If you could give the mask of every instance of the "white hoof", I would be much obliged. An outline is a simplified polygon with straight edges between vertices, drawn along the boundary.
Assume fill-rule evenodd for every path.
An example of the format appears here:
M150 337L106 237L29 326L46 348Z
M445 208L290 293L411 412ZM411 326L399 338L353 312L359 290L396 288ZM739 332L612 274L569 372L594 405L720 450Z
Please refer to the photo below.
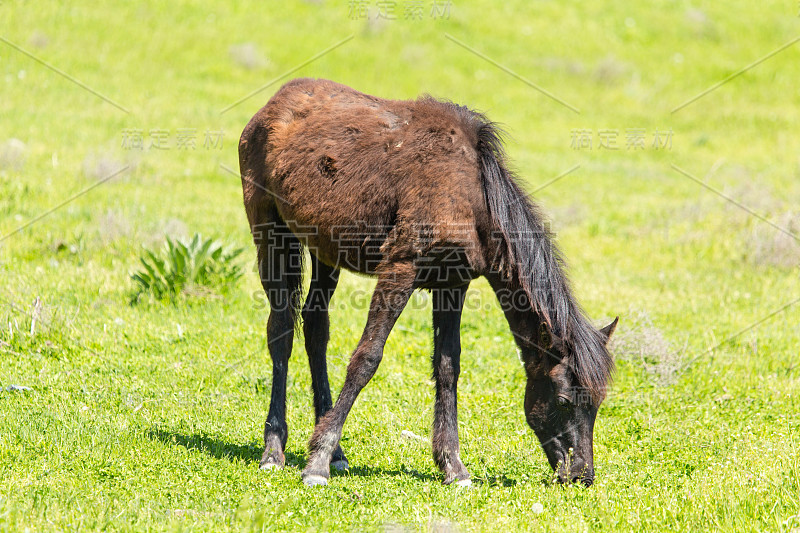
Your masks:
M260 470L265 471L269 471L278 470L282 467L280 465L273 463L266 463L261 465L260 466Z
M319 486L324 486L328 484L328 479L322 476L318 475L309 475L307 476L303 476L303 481L305 485L310 487Z
M462 479L464 480L460 480L456 481L456 485L460 487L468 488L472 488L472 483L471 479Z
M333 461L330 466L335 469L339 471L344 471L348 470L349 466L348 461L346 460L336 460L338 461Z

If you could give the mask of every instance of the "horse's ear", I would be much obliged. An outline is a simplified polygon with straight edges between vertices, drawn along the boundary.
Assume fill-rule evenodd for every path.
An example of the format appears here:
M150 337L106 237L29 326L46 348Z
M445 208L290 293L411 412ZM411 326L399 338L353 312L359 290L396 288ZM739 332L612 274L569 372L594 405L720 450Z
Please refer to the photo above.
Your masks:
M606 338L606 343L608 341L615 330L619 320L618 315L611 323L600 330L600 331Z
M540 347L545 352L554 355L558 354L563 356L564 345L563 340L552 332L545 323L541 323L539 332L540 340Z

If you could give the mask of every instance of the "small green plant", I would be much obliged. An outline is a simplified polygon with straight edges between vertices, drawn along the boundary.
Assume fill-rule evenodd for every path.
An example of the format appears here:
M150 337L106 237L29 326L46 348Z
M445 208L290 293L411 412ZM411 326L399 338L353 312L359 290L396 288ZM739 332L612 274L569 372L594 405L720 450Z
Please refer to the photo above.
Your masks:
M188 241L174 240L168 237L160 254L146 248L140 259L143 268L130 275L136 286L131 301L135 303L145 294L150 294L155 298L161 300L174 300L183 295L209 295L224 292L243 275L242 268L234 261L244 249L227 249L220 243L211 239L203 239L200 234L196 234Z

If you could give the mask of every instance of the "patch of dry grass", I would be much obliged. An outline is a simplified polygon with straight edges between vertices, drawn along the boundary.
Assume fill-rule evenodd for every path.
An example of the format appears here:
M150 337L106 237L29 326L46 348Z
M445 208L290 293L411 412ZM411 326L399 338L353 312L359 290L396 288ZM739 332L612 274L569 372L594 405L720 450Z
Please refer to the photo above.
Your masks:
M12 138L7 140L0 145L0 169L22 170L24 165L27 153L27 148L24 142L16 138Z
M633 311L626 317L624 323L631 326L623 326L612 338L610 347L616 358L627 361L640 366L651 376L658 385L670 385L677 381L679 371L683 365L683 353L685 349L679 348L670 340L665 337L661 329L656 326L646 311Z
M241 44L232 45L229 49L229 56L234 63L248 70L253 70L261 68L269 64L266 58L261 52L256 44L252 42L239 43Z
M137 163L129 154L127 157L120 157L115 150L107 148L99 148L89 152L85 157L82 164L82 170L84 177L94 181L107 180L111 176L115 176L109 181L118 181L122 179L136 167Z
M776 218L774 223L786 231L781 231L776 228L766 224L760 224L753 229L747 239L748 260L757 265L775 266L783 268L800 268L800 213L787 212Z

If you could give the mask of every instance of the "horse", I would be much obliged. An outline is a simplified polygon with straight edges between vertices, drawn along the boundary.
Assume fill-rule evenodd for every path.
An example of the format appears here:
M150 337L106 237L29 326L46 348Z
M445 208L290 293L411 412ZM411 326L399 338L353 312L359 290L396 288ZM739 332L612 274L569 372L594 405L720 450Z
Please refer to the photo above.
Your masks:
M348 469L348 462L340 444L344 423L357 397L375 373L382 359L385 341L414 290L426 289L432 293L434 408L431 453L447 484L471 485L470 474L460 458L457 413L457 385L460 369L460 324L467 288L472 280L483 276L495 292L515 341L526 374L524 413L559 481L593 484L593 427L614 370L614 361L606 346L619 318L600 330L594 327L572 295L562 256L537 206L528 198L509 169L500 127L478 111L425 95L415 100L383 100L329 80L302 78L285 83L245 126L238 145L244 204L257 254L258 272L270 306L267 324L268 349L272 362L272 386L260 469L283 468L288 431L285 413L288 360L300 321L311 371L315 422L302 479L308 486L327 485L331 468ZM333 405L327 373L326 352L329 335L328 308L342 269L377 277L362 336L350 358L341 392ZM304 263L310 259L311 280L305 303L302 297Z

